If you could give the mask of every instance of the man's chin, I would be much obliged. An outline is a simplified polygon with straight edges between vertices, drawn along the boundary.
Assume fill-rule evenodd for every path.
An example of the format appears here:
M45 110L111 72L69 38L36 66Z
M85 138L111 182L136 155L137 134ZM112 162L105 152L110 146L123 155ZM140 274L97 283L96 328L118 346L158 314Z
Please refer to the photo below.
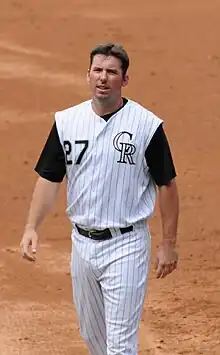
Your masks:
M111 101L111 97L106 93L107 94L101 93L103 94L100 93L98 94L95 95L95 96L97 100L102 101Z

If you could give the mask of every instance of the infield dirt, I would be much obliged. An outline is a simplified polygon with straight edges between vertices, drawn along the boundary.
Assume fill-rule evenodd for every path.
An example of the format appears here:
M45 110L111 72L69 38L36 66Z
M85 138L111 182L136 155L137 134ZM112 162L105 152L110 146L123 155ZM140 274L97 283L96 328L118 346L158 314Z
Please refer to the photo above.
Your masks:
M220 4L219 0L169 1L112 1L108 4L100 0L33 1L0 0L0 158L1 164L0 185L1 199L0 278L0 355L41 355L48 354L83 355L87 353L79 333L77 319L72 302L71 281L69 271L69 264L71 245L70 238L71 226L65 214L66 201L64 184L53 212L49 215L40 231L41 247L36 265L23 261L19 253L19 245L36 177L33 169L53 122L54 112L89 98L86 76L90 49L98 43L108 40L123 43L131 56L130 83L124 94L146 106L164 120L164 126L169 138L177 170L181 212L180 217L178 246L180 261L178 270L164 280L156 280L153 265L156 248L161 238L161 231L158 205L150 222L153 246L151 271L146 300L140 330L140 355L157 355L161 354L220 355L220 224L219 212L220 194L220 108L220 26L219 22Z

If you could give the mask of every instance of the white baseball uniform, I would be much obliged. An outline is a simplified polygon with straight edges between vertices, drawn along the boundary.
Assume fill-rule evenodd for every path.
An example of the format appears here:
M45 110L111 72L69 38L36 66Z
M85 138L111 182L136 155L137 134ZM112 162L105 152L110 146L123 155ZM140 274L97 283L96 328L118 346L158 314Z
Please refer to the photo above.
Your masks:
M137 355L138 329L145 295L150 256L150 235L146 221L153 213L156 196L156 185L146 160L146 152L151 141L162 122L158 117L137 103L131 100L124 99L124 106L114 113L107 120L99 116L93 111L91 99L78 105L56 113L54 127L48 141L56 140L56 145L47 143L41 158L35 169L40 175L52 181L61 181L65 173L67 184L67 213L73 225L72 240L73 244L71 266L75 307L78 315L81 333L87 345L91 355ZM104 240L99 239L104 230L110 238ZM174 167L170 174L165 178L169 180L175 176ZM61 169L60 160L63 153L64 161ZM56 171L56 175L49 173L50 169ZM93 231L96 235L96 240L92 239ZM162 157L162 165L166 158Z
M69 109L56 113L56 123L60 141L66 150L67 164L67 213L72 222L90 229L118 228L132 225L149 217L153 212L156 194L156 189L154 181L148 171L148 167L144 155L147 147L155 131L162 121L140 105L130 100L124 107L113 115L107 122L92 110L91 99ZM79 164L76 163L84 149L84 153Z
M56 124L61 144L66 148L66 158L73 163L67 165L67 194L68 204L67 213L74 226L76 224L86 229L95 230L111 229L113 236L110 240L98 242L80 235L73 229L72 275L75 306L78 313L82 336L86 341L92 355L116 354L133 355L137 354L137 333L146 287L150 253L150 236L144 221L152 214L154 208L156 193L155 183L149 173L144 154L151 139L161 120L138 104L129 100L125 106L111 117L107 122L95 114L89 101L63 111L56 113ZM133 224L134 228L132 232L121 235L119 229ZM83 149L85 149L80 165L76 163Z

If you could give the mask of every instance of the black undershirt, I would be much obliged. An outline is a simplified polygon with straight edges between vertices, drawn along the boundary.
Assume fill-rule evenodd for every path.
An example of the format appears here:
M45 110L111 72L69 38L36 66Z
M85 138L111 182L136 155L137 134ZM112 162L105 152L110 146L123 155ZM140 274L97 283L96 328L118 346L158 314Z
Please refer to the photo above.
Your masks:
M167 185L176 175L176 173L172 157L168 141L162 126L164 125L160 124L153 136L146 150L145 155L146 161L151 175L155 182L158 186ZM59 138L55 121L53 126L37 163L35 170L40 176L52 182L61 182L66 174L66 167L64 151L59 139ZM123 106L121 107L115 112L100 117L102 117L107 122L110 117L126 105L128 99L123 99Z

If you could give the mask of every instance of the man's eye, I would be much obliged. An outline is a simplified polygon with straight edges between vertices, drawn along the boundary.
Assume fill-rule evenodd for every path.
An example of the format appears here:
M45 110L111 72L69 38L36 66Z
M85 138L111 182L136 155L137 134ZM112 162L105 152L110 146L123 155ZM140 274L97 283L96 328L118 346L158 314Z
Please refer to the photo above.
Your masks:
M117 71L113 70L108 70L108 73L116 75L117 73Z
M101 70L101 68L94 68L95 73L96 72L100 72Z

